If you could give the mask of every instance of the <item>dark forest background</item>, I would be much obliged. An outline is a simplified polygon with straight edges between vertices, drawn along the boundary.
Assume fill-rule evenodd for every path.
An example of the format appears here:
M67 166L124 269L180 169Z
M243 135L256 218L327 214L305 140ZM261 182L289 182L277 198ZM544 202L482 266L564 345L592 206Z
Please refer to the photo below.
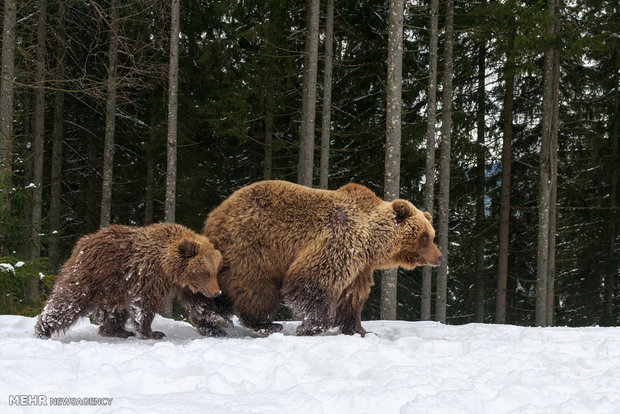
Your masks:
M616 1L560 1L554 18L549 17L547 1L455 1L454 6L454 58L450 176L447 323L496 322L502 156L508 78L513 84L511 177L506 324L535 325L540 164L545 52L552 45L559 53L559 73L555 274L552 324L575 326L620 323L618 208L618 162L620 7ZM44 64L41 68L37 44L41 1L16 1L14 94L9 196L3 203L1 261L15 268L0 270L1 312L37 314L60 264L67 258L77 238L100 228L100 217L111 16L108 0L50 0L46 5ZM266 138L272 141L271 178L296 181L298 172L307 0L183 0L180 21L176 221L200 232L206 215L236 189L266 177ZM119 53L110 222L140 225L164 220L170 12L170 1L117 0ZM384 196L388 32L388 0L335 0L329 177L330 190L355 181ZM403 44L400 196L424 208L425 185L430 1L405 3ZM422 270L399 272L397 318L420 320ZM33 196L35 105L38 90L45 90L42 199ZM325 3L321 2L314 185L319 185L319 141L323 90ZM60 226L54 229L50 223L53 162L61 168ZM442 89L446 2L439 2L438 97ZM380 286L377 282L364 309L363 319L379 319ZM32 209L40 203L40 250L32 255ZM54 129L61 125L62 158L53 158ZM37 82L37 69L45 72L44 84ZM557 29L550 37L548 27L555 23ZM62 111L57 110L61 93Z

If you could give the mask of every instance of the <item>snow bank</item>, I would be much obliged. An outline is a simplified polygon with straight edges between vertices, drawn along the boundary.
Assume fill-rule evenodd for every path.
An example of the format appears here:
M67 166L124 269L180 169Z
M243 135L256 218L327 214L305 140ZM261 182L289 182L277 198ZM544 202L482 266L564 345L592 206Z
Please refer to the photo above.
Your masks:
M15 316L0 316L0 412L59 412L58 407L27 407L9 406L9 396L17 394L42 395L48 397L113 397L111 407L73 407L62 409L67 412L163 413L176 412L247 413L613 413L620 412L620 328L528 328L500 325L447 326L432 322L372 321L363 324L371 332L366 338L343 336L332 332L316 337L294 337L296 322L286 322L284 332L264 338L251 337L249 331L238 327L230 330L227 338L203 338L188 324L157 317L152 327L168 334L164 340L110 339L97 336L97 328L85 319L65 334L46 341L32 338L34 319Z

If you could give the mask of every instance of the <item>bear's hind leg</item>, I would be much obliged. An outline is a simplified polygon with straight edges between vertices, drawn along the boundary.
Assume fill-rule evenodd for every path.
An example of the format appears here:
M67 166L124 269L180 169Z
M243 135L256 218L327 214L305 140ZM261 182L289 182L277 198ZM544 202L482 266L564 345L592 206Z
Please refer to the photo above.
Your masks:
M74 292L65 287L63 290L54 291L52 295L46 304L35 325L35 337L42 339L49 339L53 333L66 331L72 325L77 321L79 317L87 315L90 309L89 303L90 301L85 292Z
M308 278L297 275L290 274L285 281L283 289L285 300L287 305L296 315L300 315L303 319L302 324L296 329L296 335L301 336L310 336L319 334L324 332L333 326L335 309L336 303L335 296L331 290L323 288L316 281L317 278Z

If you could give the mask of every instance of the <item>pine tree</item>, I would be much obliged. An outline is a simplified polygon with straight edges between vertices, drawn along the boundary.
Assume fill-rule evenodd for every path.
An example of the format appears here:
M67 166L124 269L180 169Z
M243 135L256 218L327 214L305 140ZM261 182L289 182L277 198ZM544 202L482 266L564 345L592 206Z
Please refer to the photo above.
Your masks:
M179 25L179 4L180 0L171 0L171 7L170 51L169 66L169 75L168 82L169 86L168 103L168 123L167 146L167 162L165 212L165 221L174 223L175 219L177 167L177 118L178 96L178 82L179 34L180 30Z
M299 154L298 173L297 182L308 187L312 187L313 169L316 102L317 66L318 56L319 26L319 12L320 0L307 0L307 7L306 32L306 47L304 63L304 69L302 99Z
M334 0L327 0L326 26L325 31L325 39L324 43L325 47L324 80L323 89L323 104L322 115L320 171L320 182L319 187L323 189L328 189L329 169L329 157L331 133L331 116L332 78L333 56L333 35L334 13Z
M425 210L433 215L434 209L435 161L436 108L437 80L438 26L438 16L439 0L431 0L430 34L429 55L429 72L428 91L427 114L426 143L425 197ZM431 320L432 269L428 266L423 269L421 312L421 320Z
M403 0L390 0L388 39L388 56L386 130L385 176L384 187L384 200L389 201L398 199L400 191L401 126L402 88L402 64L404 5ZM383 272L381 283L381 319L396 319L397 301L397 269L391 269Z
M117 67L119 40L119 20L117 0L110 0L108 67L107 92L106 97L105 126L102 183L102 189L100 227L106 227L110 224L114 154L114 142L116 122L118 77L117 72Z
M0 230L0 254L6 255L8 248L8 226L10 207L11 169L11 158L13 134L13 106L14 87L13 82L15 69L14 60L15 53L16 7L15 0L5 0L4 9L2 44L2 54L0 88L0 187L3 193L2 214L2 230Z
M454 23L454 0L448 0L446 4L446 32L444 46L444 66L443 79L441 145L440 172L439 217L438 233L439 237L439 248L445 258L439 268L437 282L436 319L442 323L446 323L447 287L449 252L448 243L449 217L450 175L452 119L452 105L453 61Z

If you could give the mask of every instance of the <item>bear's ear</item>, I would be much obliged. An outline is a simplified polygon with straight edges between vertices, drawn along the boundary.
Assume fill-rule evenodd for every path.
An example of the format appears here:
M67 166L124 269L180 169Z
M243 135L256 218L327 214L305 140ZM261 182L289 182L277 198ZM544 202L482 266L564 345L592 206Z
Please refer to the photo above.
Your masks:
M424 216L429 222L430 223L432 224L432 217L430 213L428 212L423 212Z
M392 202L392 208L396 214L396 218L399 222L404 220L410 217L414 214L414 210L412 205L408 202L404 200L396 200Z
M189 240L184 240L178 244L178 249L180 257L187 259L189 259L197 255L198 251L198 246L196 243Z

